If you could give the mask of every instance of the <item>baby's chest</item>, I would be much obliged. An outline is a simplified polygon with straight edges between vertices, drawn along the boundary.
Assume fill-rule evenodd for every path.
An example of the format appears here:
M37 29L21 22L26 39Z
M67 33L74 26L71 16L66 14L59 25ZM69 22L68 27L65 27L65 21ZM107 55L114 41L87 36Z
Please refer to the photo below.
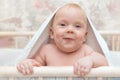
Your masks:
M55 55L48 55L46 58L47 67L48 66L71 66L80 58L78 54L78 56L69 56L57 55L53 54Z

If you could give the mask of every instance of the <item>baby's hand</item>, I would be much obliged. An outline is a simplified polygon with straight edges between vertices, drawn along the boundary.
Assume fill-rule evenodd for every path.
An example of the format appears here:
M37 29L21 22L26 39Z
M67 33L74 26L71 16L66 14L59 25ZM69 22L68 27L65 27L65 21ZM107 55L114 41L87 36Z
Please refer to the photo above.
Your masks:
M91 68L92 68L93 64L92 58L89 56L82 58L77 61L74 65L74 73L82 77L83 77L90 72Z
M33 67L35 66L39 66L40 64L36 61L32 59L26 59L24 60L19 63L18 62L17 69L20 73L21 73L25 75L28 75L33 73Z

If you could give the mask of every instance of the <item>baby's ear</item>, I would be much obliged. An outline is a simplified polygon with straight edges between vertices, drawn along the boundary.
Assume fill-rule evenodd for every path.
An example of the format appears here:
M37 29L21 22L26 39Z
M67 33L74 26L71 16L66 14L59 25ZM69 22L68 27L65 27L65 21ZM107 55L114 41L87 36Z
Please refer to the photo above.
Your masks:
M86 31L85 36L87 39L88 32L89 31Z
M84 39L85 43L88 35L88 32L86 30L85 37L85 41Z
M53 39L53 33L54 35L53 28L53 27L50 27L50 38Z

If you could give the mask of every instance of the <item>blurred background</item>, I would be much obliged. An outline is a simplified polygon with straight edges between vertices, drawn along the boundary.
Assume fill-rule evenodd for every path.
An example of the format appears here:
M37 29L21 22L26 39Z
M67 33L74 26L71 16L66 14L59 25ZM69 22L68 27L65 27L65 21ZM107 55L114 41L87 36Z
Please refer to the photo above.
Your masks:
M20 32L22 33L27 32L31 32L29 31L35 32L40 26L45 19L58 7L66 3L72 2L76 2L83 6L84 6L86 12L89 14L92 21L93 25L95 25L96 29L99 31L120 31L120 8L120 0L0 0L0 32ZM0 48L13 47L14 49L15 45L15 40L17 39L18 46L19 48L23 48L29 41L30 37L29 38L21 37L16 37L12 38L7 36L0 36ZM109 48L111 43L109 37L105 38L106 41L109 46Z

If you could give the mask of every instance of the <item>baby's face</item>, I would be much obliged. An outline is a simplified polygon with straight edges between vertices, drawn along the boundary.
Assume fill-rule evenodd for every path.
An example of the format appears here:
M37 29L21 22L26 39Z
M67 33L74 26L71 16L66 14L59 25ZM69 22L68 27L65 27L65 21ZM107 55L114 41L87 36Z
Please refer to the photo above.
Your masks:
M79 49L83 43L86 39L87 31L87 26L86 17L81 10L73 8L69 9L63 8L59 10L56 14L53 20L53 24L51 28L51 38L53 38L56 44L59 49L65 52L73 52Z

